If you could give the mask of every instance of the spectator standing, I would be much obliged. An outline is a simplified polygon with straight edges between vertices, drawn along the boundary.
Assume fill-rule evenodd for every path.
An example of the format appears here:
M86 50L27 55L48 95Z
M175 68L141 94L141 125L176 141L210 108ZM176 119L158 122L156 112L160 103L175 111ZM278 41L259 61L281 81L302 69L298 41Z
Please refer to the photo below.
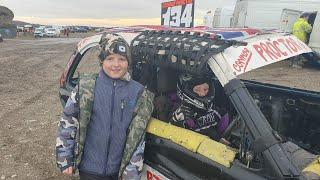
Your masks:
M307 44L307 34L311 32L312 30L312 26L308 23L308 19L309 15L308 13L302 13L301 15L293 25L292 31L293 35L297 37L300 40ZM291 63L292 67L299 68L301 68L301 62L302 56L300 55L292 58L292 62Z
M68 28L67 27L66 32L67 37L69 37L69 35L70 29Z
M144 142L145 130L149 119L153 110L153 94L147 90L139 83L131 79L128 71L128 67L130 60L129 46L120 36L113 34L102 35L100 43L100 52L99 56L101 67L99 74L92 74L80 75L79 79L79 83L72 93L63 111L58 130L58 134L56 143L57 165L64 174L72 175L79 168L80 180L100 180L131 179L140 179L140 174L143 166Z
M205 14L205 15L203 19L203 22L204 26L212 27L213 25L213 15L211 10L209 11Z

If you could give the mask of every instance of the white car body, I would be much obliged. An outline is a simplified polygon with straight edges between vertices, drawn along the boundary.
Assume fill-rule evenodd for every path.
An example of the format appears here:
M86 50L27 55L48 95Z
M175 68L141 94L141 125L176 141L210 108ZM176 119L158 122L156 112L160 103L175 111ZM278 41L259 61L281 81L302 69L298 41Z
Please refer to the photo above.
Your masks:
M209 59L208 64L210 68L215 74L223 87L239 75L247 72L273 63L278 62L303 53L311 52L311 49L298 39L291 35L286 35L275 33L267 33L249 37L242 40L248 43L246 46L233 46L226 49L222 52ZM169 180L166 176L158 171L148 164L144 163L141 178L143 180L148 180L152 179L157 180ZM97 46L103 34L99 34L97 35L85 38L78 43L77 50L82 55L90 48ZM139 34L137 33L116 33L123 37L129 44L136 43L131 41ZM278 51L275 56L270 54L270 52L265 51L260 46L264 45L273 47L275 46Z
M216 55L220 61L226 61L228 71L235 76L245 73L250 71L276 62L281 61L300 54L307 53L312 51L308 46L294 36L292 35L287 35L280 33L265 33L247 37L242 39L243 41L249 43L245 46L240 46L230 47L225 49L222 56ZM92 47L97 46L101 38L102 34L98 34L90 37L85 38L78 43L77 48L80 54L84 54L88 49ZM124 33L120 32L119 34L130 44L133 39L139 34L137 33ZM277 49L277 52L271 54L270 51L266 51L260 46L264 46L270 49L274 47Z
M34 37L43 37L45 34L45 32L43 28L36 28L34 32Z
M45 30L45 35L48 37L59 37L60 35L60 30L53 28L49 28Z

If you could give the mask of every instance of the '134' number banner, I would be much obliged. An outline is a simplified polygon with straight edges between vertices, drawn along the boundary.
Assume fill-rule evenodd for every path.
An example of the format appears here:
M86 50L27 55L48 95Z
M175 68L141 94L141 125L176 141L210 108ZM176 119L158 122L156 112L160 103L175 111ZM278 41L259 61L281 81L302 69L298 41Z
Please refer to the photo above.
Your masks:
M163 2L161 5L161 25L169 26L172 27L193 27L194 23L194 0L172 0L174 1Z

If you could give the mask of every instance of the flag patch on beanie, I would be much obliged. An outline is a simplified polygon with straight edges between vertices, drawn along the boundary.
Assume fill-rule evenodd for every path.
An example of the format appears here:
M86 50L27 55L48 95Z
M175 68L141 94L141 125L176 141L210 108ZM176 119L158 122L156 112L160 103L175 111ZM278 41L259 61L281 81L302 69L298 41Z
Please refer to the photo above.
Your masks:
M121 52L125 53L126 51L126 47L121 45L119 47L118 45L118 50Z
M128 61L130 65L130 52L128 43L120 36L116 34L112 34L104 33L101 38L100 43L99 41L100 49L99 59L102 61L109 55L112 54L118 54L124 56Z

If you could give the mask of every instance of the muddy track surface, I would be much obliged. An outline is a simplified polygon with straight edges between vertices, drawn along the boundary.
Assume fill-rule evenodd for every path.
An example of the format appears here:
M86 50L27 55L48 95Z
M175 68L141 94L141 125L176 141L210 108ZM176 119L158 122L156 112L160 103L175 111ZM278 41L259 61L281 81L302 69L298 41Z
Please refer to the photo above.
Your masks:
M303 68L299 69L289 67L289 63L290 59L282 62L272 64L268 66L258 69L252 71L247 73L240 76L240 78L245 79L271 84L275 84L294 88L303 89L320 92L320 67L315 67L311 65L306 63Z
M0 144L0 179L20 179L24 180L51 179L61 180L66 179L77 179L77 177L69 177L61 175L58 171L55 164L55 153L54 149L57 126L60 117L61 107L58 95L59 81L61 73L74 49L76 44L81 39L77 38L57 38L53 39L21 40L7 40L3 43L0 43ZM247 79L312 90L316 91L320 91L320 70L311 68L293 69L288 67L288 61L277 65L272 65L269 67L252 72L240 77Z
M54 148L56 131L61 109L58 93L59 86L58 82L60 75L75 47L80 38L60 39L55 39L27 40L6 40L5 43L0 43L0 100L0 159L0 179L75 179L77 178L67 177L60 174L55 166L55 156Z

